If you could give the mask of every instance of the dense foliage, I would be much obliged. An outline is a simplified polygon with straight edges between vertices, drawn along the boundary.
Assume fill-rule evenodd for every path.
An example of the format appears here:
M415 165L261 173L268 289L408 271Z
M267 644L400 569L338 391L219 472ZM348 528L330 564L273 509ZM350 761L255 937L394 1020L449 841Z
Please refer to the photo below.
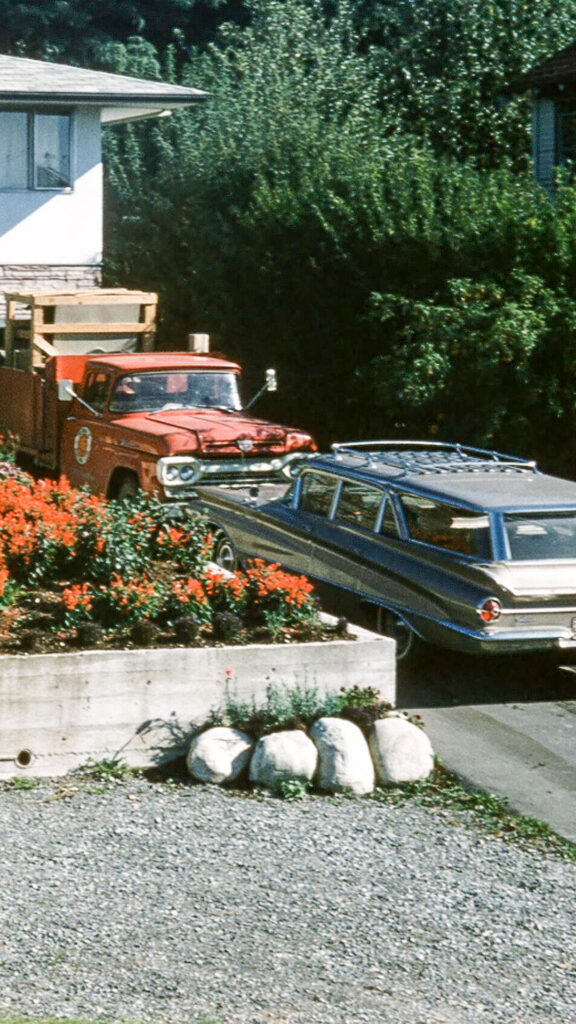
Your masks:
M228 17L242 18L242 6L239 0L126 0L46 0L0 0L0 52L82 64L88 62L107 64L115 59L122 59L122 49L129 39L144 40L159 50L174 42L184 53L191 42L197 45L211 38L221 20Z
M207 105L159 122L110 130L108 135L107 272L109 283L155 288L162 297L162 342L178 346L190 330L210 332L216 345L246 363L257 380L266 365L277 365L282 388L261 410L312 429L323 444L356 436L416 435L489 444L542 458L547 467L574 474L574 333L576 310L576 200L568 179L559 188L553 202L534 185L530 168L530 97L502 100L502 90L517 74L572 40L576 30L576 0L355 0L249 0L232 4L171 0L162 5L162 24L148 0L135 0L107 12L109 3L85 0L74 7L75 18L87 17L84 41L106 28L97 57L101 65L132 73L176 79L211 92ZM69 6L35 2L22 24L32 32L35 18ZM57 54L83 59L83 53L63 42Z

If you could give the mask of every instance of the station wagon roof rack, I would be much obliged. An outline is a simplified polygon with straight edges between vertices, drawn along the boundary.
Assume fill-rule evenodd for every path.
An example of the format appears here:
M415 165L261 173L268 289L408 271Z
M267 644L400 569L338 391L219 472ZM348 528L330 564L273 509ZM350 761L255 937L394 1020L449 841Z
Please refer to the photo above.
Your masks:
M360 460L363 467L372 468L389 466L401 470L400 475L417 474L490 473L538 473L536 462L502 454L495 451L470 447L455 443L419 441L390 441L380 440L332 444L332 449L335 458L347 457Z

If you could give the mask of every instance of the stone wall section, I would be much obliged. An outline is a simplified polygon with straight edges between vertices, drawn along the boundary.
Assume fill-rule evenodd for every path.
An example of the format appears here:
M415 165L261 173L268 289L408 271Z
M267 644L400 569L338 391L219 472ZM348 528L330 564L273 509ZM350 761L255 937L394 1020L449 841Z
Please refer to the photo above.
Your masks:
M194 728L204 724L211 710L222 705L227 688L232 690L240 700L264 702L270 684L281 689L298 687L315 688L322 695L358 684L379 689L383 700L396 704L395 644L389 639L351 625L350 632L354 639L284 645L268 644L239 647L167 648L118 651L99 650L45 655L0 655L0 780L24 774L35 776L59 776L93 759L120 758L133 767L151 767L187 753Z
M5 305L4 292L51 291L101 287L102 265L94 264L91 265L0 265L0 318L3 322L5 315Z

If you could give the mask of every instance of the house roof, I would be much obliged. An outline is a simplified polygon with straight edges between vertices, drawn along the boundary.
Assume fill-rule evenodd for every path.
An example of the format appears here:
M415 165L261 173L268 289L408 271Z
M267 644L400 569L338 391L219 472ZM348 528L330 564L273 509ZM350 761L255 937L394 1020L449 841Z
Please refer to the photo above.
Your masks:
M192 105L207 98L208 94L200 90L161 82L32 59L0 55L0 106L20 107L48 105L52 107L85 105L100 107L102 122L111 123L161 114L162 112Z
M511 93L520 93L532 88L543 88L576 82L576 41L566 47L535 66L514 80L505 91Z

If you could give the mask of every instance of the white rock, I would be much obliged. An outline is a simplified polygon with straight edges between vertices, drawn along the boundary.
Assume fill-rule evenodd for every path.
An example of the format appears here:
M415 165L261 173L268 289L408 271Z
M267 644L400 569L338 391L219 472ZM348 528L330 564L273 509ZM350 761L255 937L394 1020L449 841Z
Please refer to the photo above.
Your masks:
M249 776L251 781L259 785L272 789L276 788L280 782L295 778L304 781L311 781L317 766L317 751L314 744L302 730L287 730L262 737L256 745L250 764Z
M361 730L353 723L343 719L326 717L318 720L310 730L310 734L318 749L319 763L317 782L321 789L331 792L350 791L358 795L370 792L374 789L374 768L367 743Z
M413 782L427 778L434 766L433 750L429 739L422 730L402 717L389 716L376 722L372 728L370 736L370 748L374 762L377 776L379 782L392 785Z
M226 727L214 727L203 732L192 740L186 759L187 768L191 775L198 780L207 783L221 783L234 780L248 764L254 741L246 734L239 730Z

